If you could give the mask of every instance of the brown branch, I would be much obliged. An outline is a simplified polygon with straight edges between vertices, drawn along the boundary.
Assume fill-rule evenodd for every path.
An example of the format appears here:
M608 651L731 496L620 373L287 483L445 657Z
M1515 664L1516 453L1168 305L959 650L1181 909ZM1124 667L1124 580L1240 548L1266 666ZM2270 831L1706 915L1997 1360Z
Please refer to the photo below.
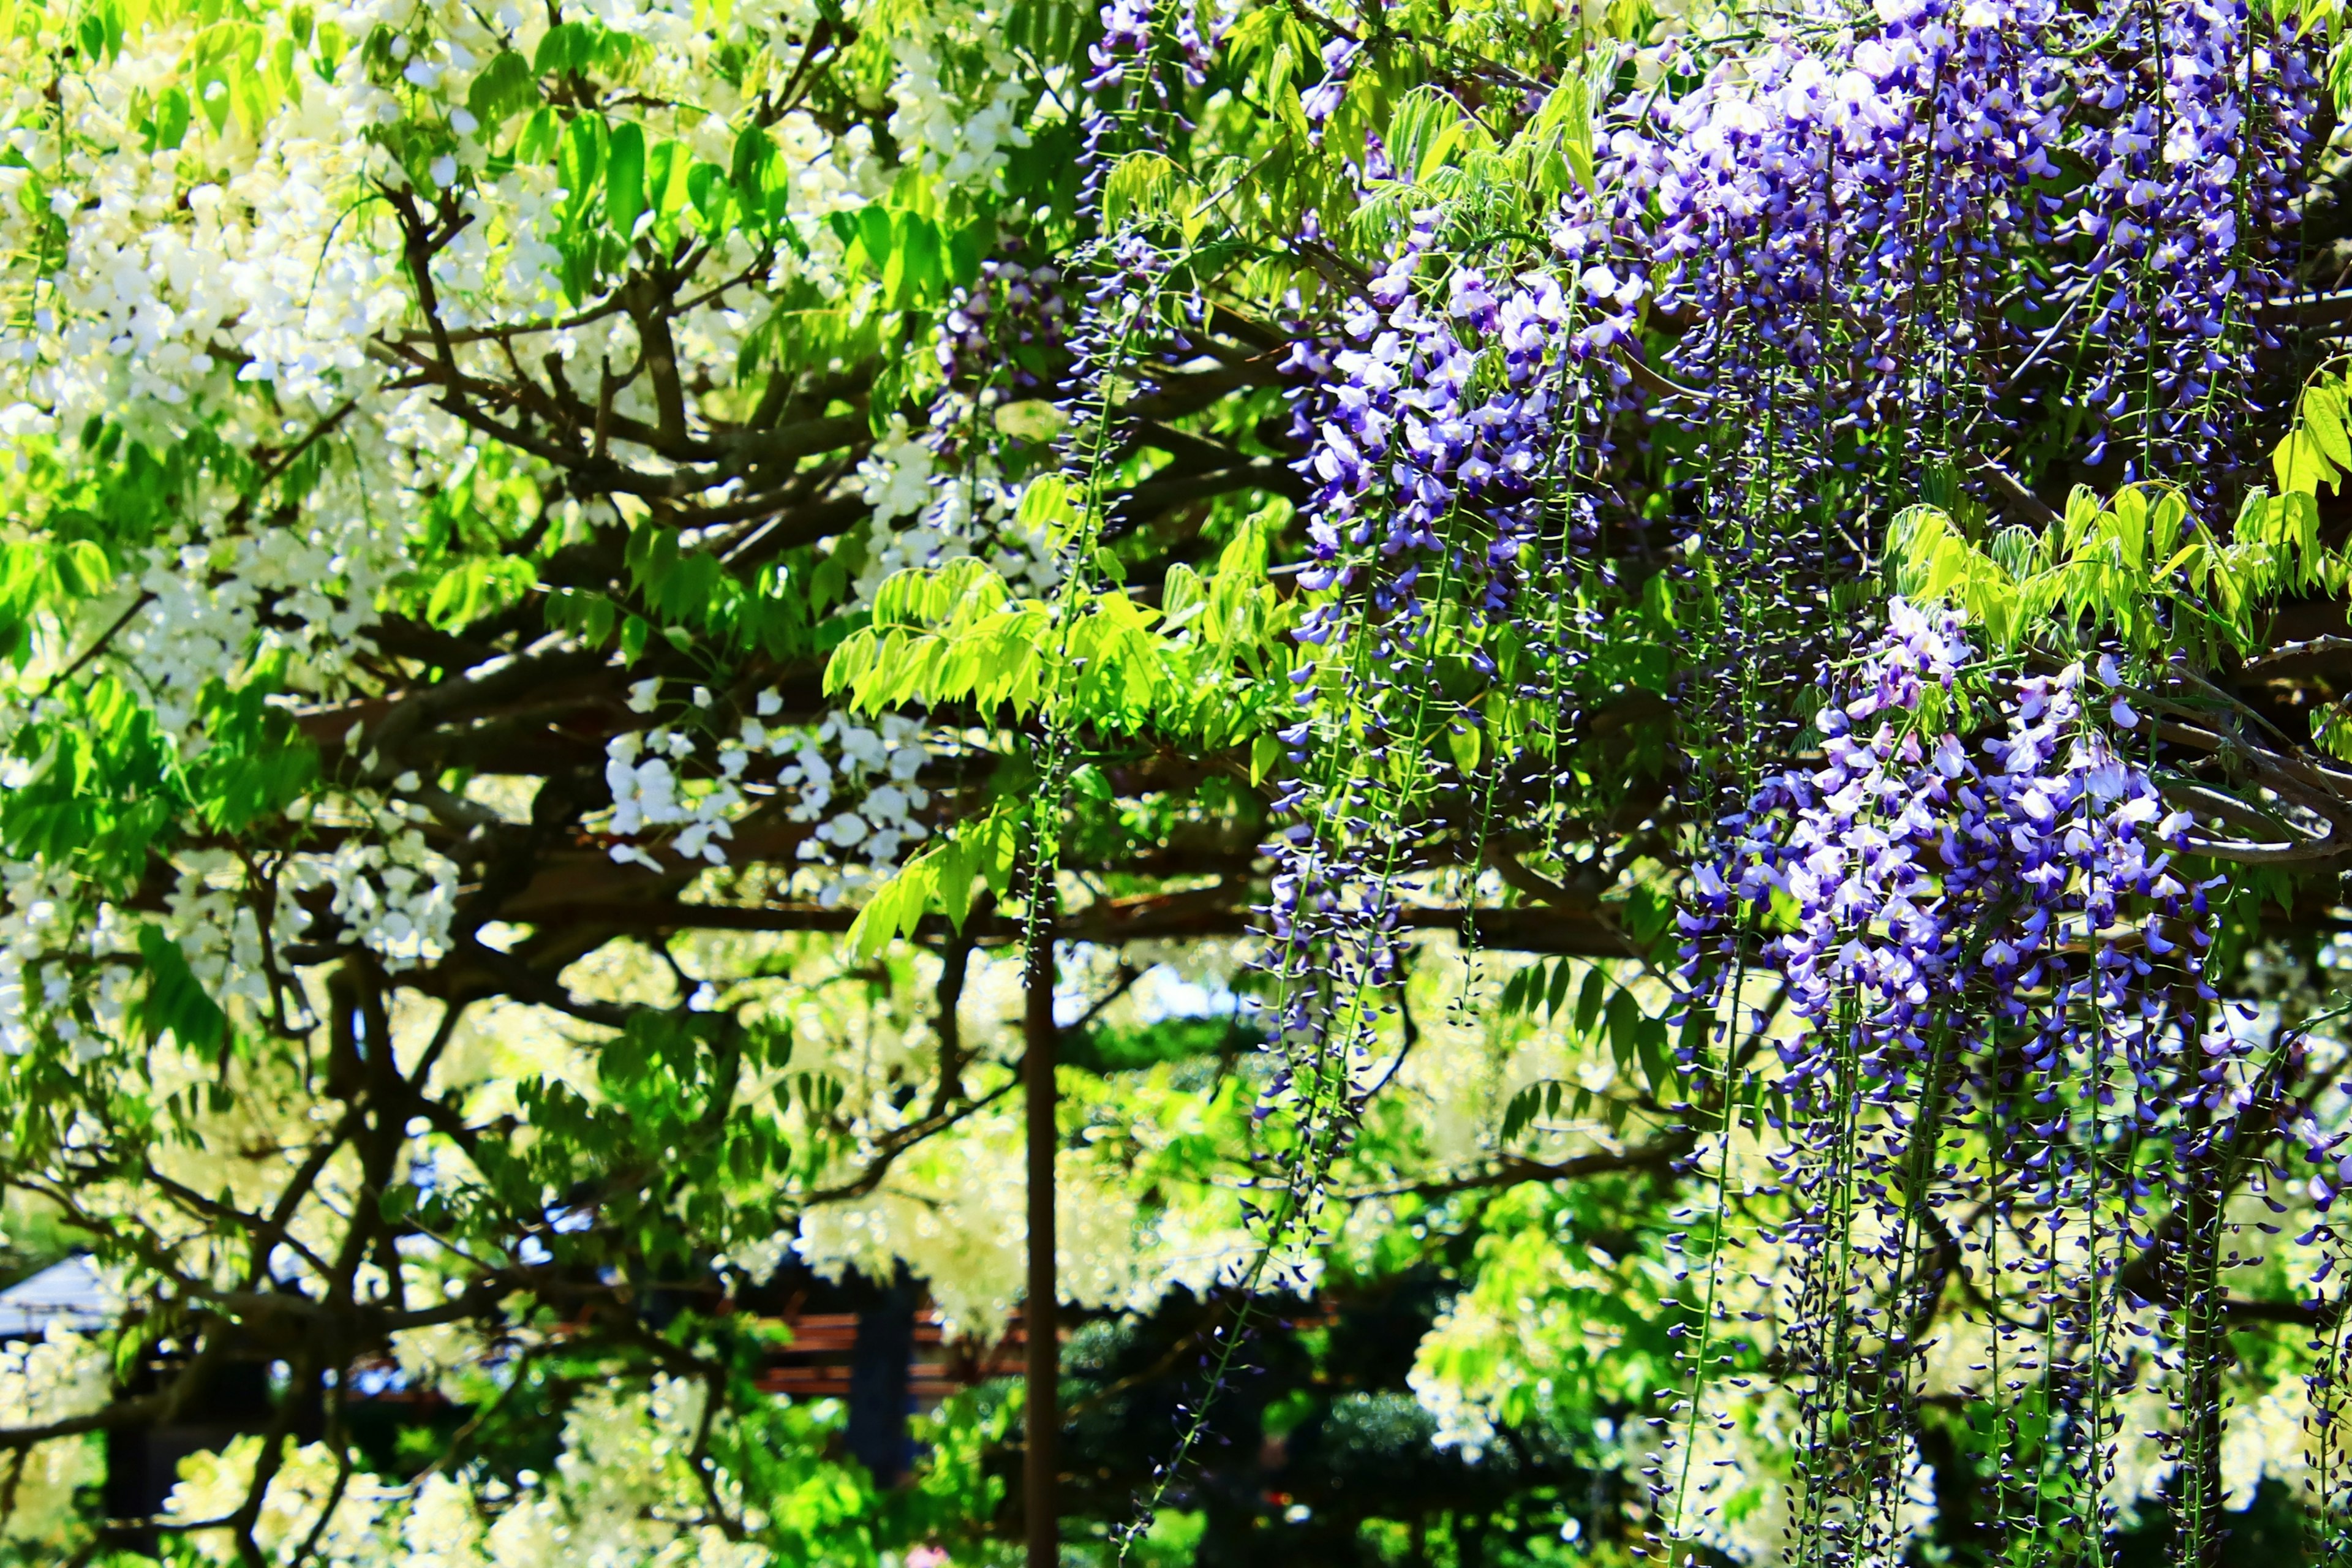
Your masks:
M1343 1201L1355 1202L1408 1195L1436 1197L1462 1192L1513 1186L1528 1183L1580 1180L1600 1175L1666 1169L1689 1154L1696 1145L1695 1134L1677 1131L1653 1143L1614 1153L1597 1152L1558 1162L1543 1162L1515 1155L1501 1156L1482 1171L1373 1188L1357 1189L1335 1195Z
M1522 907L1510 909L1408 906L1398 912L1399 924L1409 930L1460 931L1467 919L1480 946L1495 950L1590 957L1624 958L1630 952L1626 938L1596 911ZM637 933L697 929L753 932L845 932L857 915L857 908L794 902L758 906L711 905L649 900L640 902L575 902L559 910L566 924ZM1182 893L1103 900L1066 916L1055 924L1055 940L1106 944L1144 940L1245 935L1256 928L1254 910L1229 903L1204 907ZM1019 940L1024 925L1016 919L976 913L967 918L961 931L983 945L1001 945ZM924 917L913 933L920 940L941 942L960 934L944 915Z

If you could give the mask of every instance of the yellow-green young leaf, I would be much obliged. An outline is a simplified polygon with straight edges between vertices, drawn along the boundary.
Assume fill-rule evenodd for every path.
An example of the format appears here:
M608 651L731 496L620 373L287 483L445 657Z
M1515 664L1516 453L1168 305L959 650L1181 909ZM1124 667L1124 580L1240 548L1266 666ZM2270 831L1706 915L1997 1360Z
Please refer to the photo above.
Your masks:
M1467 115L1462 105L1441 88L1423 84L1406 93L1397 104L1388 125L1386 142L1396 168L1416 183L1426 183L1444 164L1463 141ZM1581 82L1574 87L1580 99Z
M892 574L877 588L872 618L877 626L933 625L955 615L967 622L999 609L1010 597L1004 581L986 563L973 557L961 557L938 568L907 568Z
M1010 889L1021 846L1023 814L1012 805L1000 805L977 825L968 823L959 826L957 838L971 847L973 869L992 890L1001 897Z
M1021 811L1012 804L999 804L984 817L960 823L952 834L929 847L879 890L853 924L850 940L854 953L876 952L893 934L912 934L925 913L937 907L960 931L969 915L975 890L973 879L1001 895L1010 884L1020 843Z
M947 845L938 852L939 867L937 892L941 909L956 931L961 931L970 911L973 894L973 850L959 839Z
M2211 599L2225 620L2235 622L2245 605L2246 597L2242 572L2232 553L2213 556L2210 581Z
M1268 535L1286 522L1292 510L1288 502L1277 500L1257 510L1244 520L1220 554L1216 569L1219 577L1238 576L1255 581L1265 577L1269 557Z
M2315 578L2321 561L2318 504L2315 496L2299 493L2279 498L2283 514L2280 524L2280 534L2296 552L2302 577L2306 581Z
M2148 558L2153 561L2170 554L2179 540L2181 527L2187 517L2187 502L2179 491L2168 489L2160 496L2150 518Z
M1283 760L1285 747L1277 738L1270 734L1260 734L1252 741L1250 762L1250 782L1254 787L1263 782Z
M1532 131L1541 143L1556 145L1579 183L1589 189L1592 185L1595 153L1587 84L1580 78L1570 75L1554 89L1536 118Z
M2101 498L2090 488L2077 485L2070 493L2066 508L2060 523L2054 546L2046 552L2052 561L2072 559L2080 542L2096 525L2104 510Z
M590 210L589 205L602 185L606 146L604 121L593 115L582 115L572 119L560 139L558 174L569 195L568 209L575 218Z
M2307 389L2300 401L2298 415L2325 456L2338 468L2352 469L2352 437L2347 437L2346 384L2339 380L2326 379Z
M2138 486L2127 486L2117 492L2106 526L2092 536L2113 552L2104 558L2137 571L2146 562L2148 532L2149 510L2146 494Z
M2249 554L2242 566L2250 590L2261 595L2290 585L2306 585L2315 581L2325 564L2318 542L2318 506L2315 496L2299 490L2273 497L2259 490L2247 497L2235 530L2239 540L2259 548Z
M555 153L562 138L562 122L552 106L542 106L532 113L519 133L511 153L521 163L535 163L542 162Z
M510 557L468 558L436 582L427 600L426 619L440 630L455 629L512 606L535 586L535 573L530 563Z
M1104 184L1105 225L1115 231L1137 217L1154 216L1178 216L1196 204L1186 199L1189 184L1174 163L1160 153L1145 151L1128 153L1113 168Z
M729 185L724 170L715 163L697 162L688 171L686 182L688 196L706 235L719 235L727 229L733 194Z
M996 430L1017 439L1041 445L1053 439L1066 423L1067 415L1054 403L1044 399L1030 399L1007 404L997 409L992 419Z
M1933 556L1936 546L1948 531L1948 520L1939 509L1916 504L1900 510L1890 524L1885 549L1885 559L1898 592L1907 595L1915 594L1916 580Z
M871 670L877 654L878 639L873 629L868 627L855 631L838 646L827 662L823 676L822 685L824 695L832 697L856 687Z
M1016 511L1016 521L1025 528L1043 528L1058 531L1068 526L1076 518L1069 485L1062 476L1053 473L1033 480L1024 492Z
M1164 580L1162 592L1163 630L1172 634L1207 610L1209 603L1207 588L1198 574L1186 564L1180 563L1170 568Z
M145 128L148 152L176 151L181 147L193 122L193 110L186 92L179 87L172 87L163 90L156 99L153 110Z
M853 959L875 956L894 938L914 931L934 900L941 846L935 846L910 860L879 888L856 918L845 938L848 951Z
M488 142L510 116L540 102L537 79L529 61L513 50L503 50L475 79L468 89L467 107L478 122L478 134Z
M2308 427L2298 426L2281 441L2273 455L2273 466L2282 491L2315 494L2320 485L2336 485L2340 471L2330 462Z
M666 141L654 147L649 153L646 186L646 205L664 234L674 234L677 219L689 204L689 174L694 163L689 148L676 141Z
M58 549L52 563L60 588L71 596L87 597L100 593L112 580L112 573L104 550L93 542L85 540L69 542Z

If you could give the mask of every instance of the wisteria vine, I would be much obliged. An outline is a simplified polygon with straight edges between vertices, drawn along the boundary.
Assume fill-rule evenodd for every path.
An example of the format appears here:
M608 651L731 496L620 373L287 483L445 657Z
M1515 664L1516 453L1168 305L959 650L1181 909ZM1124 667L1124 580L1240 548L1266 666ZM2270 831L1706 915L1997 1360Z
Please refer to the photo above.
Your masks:
M2257 355L2277 353L2312 147L2320 38L2294 19L2195 0L2065 8L2043 0L1880 0L1868 14L1804 6L1741 38L1696 33L1528 95L1539 129L1582 116L1589 161L1538 240L1496 238L1481 198L1421 184L1365 132L1356 196L1390 225L1386 263L1300 322L1286 364L1308 500L1297 683L1263 923L1278 1061L1262 1110L1291 1123L1275 1246L1308 1239L1406 964L1402 910L1450 866L1474 879L1493 856L1566 879L1574 834L1559 802L1588 731L1587 631L1629 555L1699 608L1683 803L1714 818L1686 921L1685 1016L1738 1017L1758 975L1783 985L1794 1032L1779 1040L1769 1119L1743 1121L1759 1069L1735 1074L1738 1028L1682 1057L1705 1167L1769 1124L1778 1136L1767 1180L1792 1216L1759 1237L1790 1260L1772 1331L1716 1322L1711 1287L1683 1421L1696 1425L1716 1364L1769 1355L1798 1395L1804 1446L1790 1550L1806 1563L1899 1558L1925 1351L1948 1300L1963 1299L1985 1333L1982 1388L2004 1408L1998 1548L2033 1562L2101 1553L2118 1520L2110 1479L2127 1394L2164 1366L2186 1378L2168 1436L2193 1535L2209 1541L2215 1511L2214 1269L2228 1222L2202 1204L2252 1122L2288 1123L2289 1052L2259 1061L2201 973L2214 933L2211 875L2188 869L2191 817L2166 804L2150 768L2151 734L2114 658L1989 675L1952 613L1896 602L1857 668L1838 628L1865 601L1891 510L1924 493L2034 528L2052 517L2034 489L2058 475L2179 478L2218 527L2246 489L2263 417L2277 411ZM1383 42L1370 22L1329 41L1301 107L1314 142L1328 140ZM1689 1459L1653 1468L1662 1550L1706 1533L1684 1518ZM1122 40L1144 49L1149 19L1132 5L1106 10L1102 83ZM1626 475L1664 453L1666 509L1629 500ZM1305 262L1330 253L1311 211L1293 244ZM1816 744L1822 761L1760 773L1759 759ZM1817 712L1803 689L1835 663Z

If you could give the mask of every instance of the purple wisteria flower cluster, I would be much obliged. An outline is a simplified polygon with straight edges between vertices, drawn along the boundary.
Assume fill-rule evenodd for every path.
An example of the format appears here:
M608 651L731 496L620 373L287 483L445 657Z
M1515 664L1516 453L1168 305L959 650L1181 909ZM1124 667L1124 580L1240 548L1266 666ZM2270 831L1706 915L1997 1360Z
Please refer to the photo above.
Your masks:
M1477 721L1429 694L1440 683L1435 616L1453 616L1453 655L1479 679L1498 676L1492 635L1505 626L1547 628L1522 643L1524 687L1554 697L1569 607L1527 600L1527 584L1552 576L1590 541L1591 508L1561 494L1559 476L1600 444L1585 379L1587 315L1552 274L1458 263L1439 268L1442 213L1418 213L1407 236L1328 338L1301 334L1284 367L1303 384L1294 397L1294 430L1309 444L1299 468L1313 485L1299 585L1312 596L1295 636L1313 654L1296 669L1301 718L1282 732L1291 768L1272 806L1292 823L1265 848L1274 863L1271 901L1259 911L1280 1012L1274 1036L1284 1056L1269 1101L1304 1094L1308 1107L1370 1057L1382 1005L1372 1000L1402 973L1398 923L1405 880L1420 868L1414 838L1444 798L1458 805L1468 793L1466 778L1395 785L1388 763L1399 752L1423 754L1441 727Z
M1670 357L1675 374L1706 393L1711 413L1765 414L1818 436L1820 424L1919 416L1954 398L1976 398L1982 324L2018 245L2045 238L2051 200L2033 186L2057 174L2049 158L2063 138L2060 10L2048 0L1878 0L1875 29L1796 28L1707 69L1696 87L1609 139L1614 180L1591 216L1572 200L1556 243L1579 261L1600 241L1621 249L1632 239L1635 265L1658 271L1658 310L1690 321Z
M1375 974L1385 891L1354 888L1353 821L1411 833L1330 751L1377 761L1414 731L1479 721L1428 693L1437 679L1432 631L1451 614L1465 627L1452 649L1477 675L1496 674L1484 629L1509 621L1543 631L1526 692L1557 700L1574 639L1550 626L1591 553L1597 476L1647 421L1683 426L1702 443L1701 531L1726 585L1712 732L1729 750L1778 731L1781 720L1733 711L1731 668L1762 672L1747 701L1772 704L1782 675L1820 664L1831 585L1863 570L1890 498L2010 443L2020 401L2051 389L2085 404L2085 461L2105 456L2101 429L2131 430L2142 460L2208 467L2238 427L2210 398L2225 384L2243 395L2261 316L2286 284L2277 262L2302 180L2314 40L2207 0L2065 8L2050 0L1879 0L1864 15L1800 9L1744 48L1691 38L1654 84L1626 79L1594 115L1594 173L1565 195L1540 265L1509 256L1440 202L1415 208L1384 264L1291 359L1319 384L1299 407L1311 496L1298 641L1317 654L1297 675L1307 712L1286 735L1298 772L1276 805L1297 817L1275 850L1283 876L1269 930L1291 943L1292 901L1352 914L1324 933ZM2046 979L2051 928L2153 893L2132 879L2167 852L2144 789L2117 805L2116 743L2087 731L2040 773L1998 770L1945 784L1979 804L1951 832L2035 837L2046 805L2115 861L2073 916L2045 900L2017 931L1985 931L1968 954L1906 952L1901 963L1960 965L1962 986L1988 984L2012 957L2026 990ZM1319 136L1370 45L1338 36L1302 108ZM2072 344L2090 321L2129 344L2095 382L2070 386ZM2074 686L2015 697L2041 717L2074 711ZM1362 162L1367 190L1395 180L1375 136ZM2172 942L2169 911L2134 942L2147 954ZM2024 776L2063 780L2063 800L2002 783ZM1530 756L1492 765L1538 773L1559 761ZM1970 914L1934 939L1961 947ZM1947 777L1923 760L1916 788Z
M1680 426L1705 447L1683 500L1730 581L1721 659L1768 708L1820 660L1831 585L1861 574L1881 547L1885 518L1928 488L1953 483L2021 521L2042 515L2028 489L2054 463L2129 479L2183 475L2219 531L2258 467L2247 437L2261 401L2254 353L2279 346L2273 322L2292 285L2289 245L2308 184L2318 34L2229 0L2107 1L2082 9L2046 0L1877 0L1864 15L1801 8L1742 47L1690 39L1654 88L1639 86L1596 117L1595 178L1566 194L1550 234L1557 263L1602 319L1592 334L1625 358L1651 353L1675 395L1616 367L1617 403L1632 418ZM1730 679L1717 680L1709 727L1737 748L1781 728L1764 711L1736 712Z
M979 281L970 289L958 289L949 302L935 350L940 366L951 385L999 380L993 389L1003 397L1041 384L1042 359L1061 342L1066 307L1059 269L1050 259L1024 266L1020 241L1011 238L1001 247L1003 254L982 262Z
M1603 141L1596 188L1570 194L1554 244L1604 298L1655 276L1659 316L1684 325L1667 358L1674 375L1703 395L1696 417L1748 421L1825 460L1839 431L1934 431L1937 448L1998 447L2011 402L2049 379L2092 420L2085 462L2101 461L2108 431L2131 434L2140 464L2196 466L2231 437L2253 348L2275 346L2262 318L2290 283L2282 266L2309 152L2318 41L2238 4L2173 0L2154 7L2117 0L2081 12L2044 0L1877 0L1871 27L1831 17L1778 27L1759 47L1706 61L1695 43L1685 61L1697 84L1633 110ZM2086 341L2131 345L2076 382L2066 372ZM2027 266L2057 241L2056 265L2044 275Z
M2114 433L2145 455L2126 461L2126 479L2145 465L2189 464L2225 449L2242 426L2254 351L2281 347L2267 311L2290 288L2287 239L2295 226L2316 114L2316 43L2290 14L2258 16L2241 0L2189 0L2158 6L2118 5L2105 19L2114 44L2085 55L2074 91L2088 111L2068 139L2068 149L2093 175L2071 220L2096 247L2088 258L2057 275L2071 313L2086 300L2091 339L2142 346L2143 354L2105 358L2082 395L2099 421L2089 459L2095 463Z
M1889 632L1863 663L1854 695L1821 710L1823 765L1772 775L1722 828L1732 847L1723 867L1703 867L1686 928L1695 938L1722 931L1735 905L1787 900L1796 928L1762 948L1808 1031L1781 1047L1791 1082L1815 1079L1850 1049L1861 1072L1900 1088L1928 1053L1928 1033L1957 1028L2005 1036L2029 1071L2055 1072L2091 1013L2133 1052L2176 1052L2183 1016L2170 981L2210 1001L2200 955L2210 942L2207 886L2185 882L2174 865L2194 819L2166 805L2146 770L2117 749L2141 721L2124 696L2091 697L2100 680L2078 666L2018 681L2000 700L2008 728L1973 751L1952 731L1932 736L1919 717L1927 691L1947 693L1973 656L1952 611L1926 616L1896 599L1888 605ZM2237 1106L2219 1086L2210 1105L2218 1113ZM2168 983L2148 984L2161 963Z
M2139 752L2147 731L2114 659L1990 681L1990 696L1963 679L1977 659L1953 611L1922 612L1895 599L1885 632L1817 714L1820 763L1771 773L1723 825L1725 852L1697 871L1692 905L1681 917L1686 973L1734 1005L1754 963L1783 987L1795 1026L1778 1039L1780 1151L1770 1157L1790 1217L1765 1235L1790 1262L1780 1340L1816 1436L1864 1419L1897 1436L1924 1377L1923 1359L1938 1301L2023 1297L2042 1324L1987 1314L1996 1366L2042 1380L2063 1417L2042 1462L2104 1528L2099 1483L2140 1335L2173 1348L2199 1293L2181 1279L2195 1249L2158 1227L2212 1180L2243 1118L2282 1114L2205 973L2219 882L2184 868L2195 819L2168 805ZM1810 1470L1807 1528L1823 1531L1827 1562L1870 1556L1869 1521L1891 1519L1902 1478L1891 1447L1874 1462Z
M1024 264L1021 240L1011 237L1000 246L1001 254L982 261L976 284L951 296L937 333L934 354L947 383L947 395L935 401L931 409L932 445L949 458L973 420L987 420L996 408L1021 399L1047 395L1048 382L1066 349L1067 306L1061 270L1050 258Z
M1538 479L1549 470L1562 409L1559 352L1570 336L1569 298L1551 274L1539 272L1498 286L1486 270L1465 266L1448 272L1441 305L1426 300L1413 284L1430 253L1439 214L1423 213L1400 251L1347 312L1314 447L1301 466L1317 487L1307 532L1314 562L1300 582L1309 591L1363 586L1373 619L1412 626L1423 574L1462 540L1446 538L1452 519L1475 519L1483 556L1458 563L1480 586L1484 608L1500 608L1509 594L1509 568L1538 530ZM1307 617L1298 640L1320 646L1336 617L1338 600ZM1479 353L1489 348L1501 374L1477 386ZM1375 558L1394 563L1393 571L1371 570Z
M1180 112L1181 89L1200 87L1238 10L1238 0L1216 0L1204 27L1200 6L1192 0L1181 0L1160 17L1152 0L1104 0L1097 13L1102 36L1089 46L1080 121L1080 216L1090 222L1098 205L1101 179L1108 171L1113 129L1122 116L1137 116L1153 108L1181 127L1190 129ZM1164 23L1181 65L1165 77L1154 63L1154 26Z

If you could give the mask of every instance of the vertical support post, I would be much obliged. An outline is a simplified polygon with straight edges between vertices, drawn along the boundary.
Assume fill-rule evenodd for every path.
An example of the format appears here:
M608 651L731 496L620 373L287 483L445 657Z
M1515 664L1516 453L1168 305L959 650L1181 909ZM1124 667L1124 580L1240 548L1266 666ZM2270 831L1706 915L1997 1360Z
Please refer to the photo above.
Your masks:
M913 1458L908 1426L910 1371L919 1291L901 1262L888 1282L875 1289L873 1300L857 1311L849 1373L846 1447L867 1468L878 1488L894 1488L906 1478Z
M1055 1198L1057 1030L1054 1015L1055 966L1052 904L1032 914L1025 962L1024 1066L1027 1191L1027 1249L1024 1502L1026 1568L1058 1568L1057 1442L1059 1434Z

